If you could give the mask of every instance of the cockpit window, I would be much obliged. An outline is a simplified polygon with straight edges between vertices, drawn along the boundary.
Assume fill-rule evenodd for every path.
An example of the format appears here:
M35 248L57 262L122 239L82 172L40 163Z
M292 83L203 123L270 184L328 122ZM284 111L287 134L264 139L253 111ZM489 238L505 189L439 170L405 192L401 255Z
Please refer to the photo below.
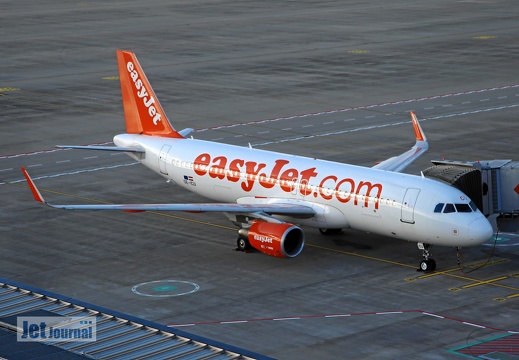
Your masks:
M436 213L441 213L444 206L444 203L438 203L435 208L434 211Z
M470 204L455 204L455 205L457 212L464 213L469 213L473 211L469 205Z
M444 209L443 212L444 213L449 213L456 212L456 210L453 204L446 204Z
M450 204L438 203L435 207L434 212L437 213L452 213L456 212L463 213L467 213L476 212L477 208L475 204L472 201L468 204L464 203Z

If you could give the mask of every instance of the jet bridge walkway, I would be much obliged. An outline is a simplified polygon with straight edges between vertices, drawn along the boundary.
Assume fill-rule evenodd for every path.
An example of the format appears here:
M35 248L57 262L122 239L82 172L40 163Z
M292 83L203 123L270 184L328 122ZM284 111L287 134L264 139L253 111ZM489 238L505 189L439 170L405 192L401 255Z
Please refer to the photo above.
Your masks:
M243 359L272 359L272 358L162 325L56 294L5 279L0 278L0 359L4 358L12 360L21 359L181 359L210 359L214 360ZM92 342L65 341L53 344L38 342L17 342L17 321L17 316L96 316L96 341Z

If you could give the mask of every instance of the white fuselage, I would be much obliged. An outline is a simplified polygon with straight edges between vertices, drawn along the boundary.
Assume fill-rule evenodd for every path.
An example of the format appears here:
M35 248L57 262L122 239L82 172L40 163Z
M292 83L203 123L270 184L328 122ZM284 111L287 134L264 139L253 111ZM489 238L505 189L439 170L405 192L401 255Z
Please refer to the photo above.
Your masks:
M316 212L315 216L306 219L275 216L287 222L321 228L351 228L416 242L448 246L474 246L489 240L492 235L492 227L482 213L473 207L467 212L435 212L439 204L462 204L465 211L471 200L460 191L444 183L418 176L284 154L193 139L180 139L123 134L114 137L114 143L121 147L138 147L144 149L144 154L129 154L149 168L188 190L219 202L232 202L252 204L270 203L301 204L313 207Z

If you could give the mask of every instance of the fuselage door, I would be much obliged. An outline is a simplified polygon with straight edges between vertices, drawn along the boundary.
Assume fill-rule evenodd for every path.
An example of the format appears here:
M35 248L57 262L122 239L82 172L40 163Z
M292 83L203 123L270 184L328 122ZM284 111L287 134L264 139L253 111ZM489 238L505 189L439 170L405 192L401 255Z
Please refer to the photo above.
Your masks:
M166 162L168 153L171 147L170 145L163 145L159 154L158 163L161 174L168 175Z
M405 194L402 202L401 213L401 221L407 223L414 224L414 211L417 199L421 189L412 188L408 188Z

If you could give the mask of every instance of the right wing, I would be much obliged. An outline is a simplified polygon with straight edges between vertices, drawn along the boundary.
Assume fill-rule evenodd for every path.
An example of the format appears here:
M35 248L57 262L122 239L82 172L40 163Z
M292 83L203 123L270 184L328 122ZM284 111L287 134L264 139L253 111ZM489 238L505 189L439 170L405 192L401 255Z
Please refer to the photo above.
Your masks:
M396 172L401 172L414 161L424 153L428 150L429 147L427 139L418 121L414 112L411 112L412 124L413 124L416 140L415 145L409 150L400 155L384 160L371 168L377 169Z
M51 207L60 209L73 210L120 210L128 212L157 211L180 211L196 213L203 212L251 213L263 213L271 215L285 215L303 218L308 218L315 215L315 211L311 206L278 203L274 204L249 204L227 203L208 203L186 204L103 204L81 205L57 205L46 202L25 168L22 167L22 171L29 185L35 200Z

